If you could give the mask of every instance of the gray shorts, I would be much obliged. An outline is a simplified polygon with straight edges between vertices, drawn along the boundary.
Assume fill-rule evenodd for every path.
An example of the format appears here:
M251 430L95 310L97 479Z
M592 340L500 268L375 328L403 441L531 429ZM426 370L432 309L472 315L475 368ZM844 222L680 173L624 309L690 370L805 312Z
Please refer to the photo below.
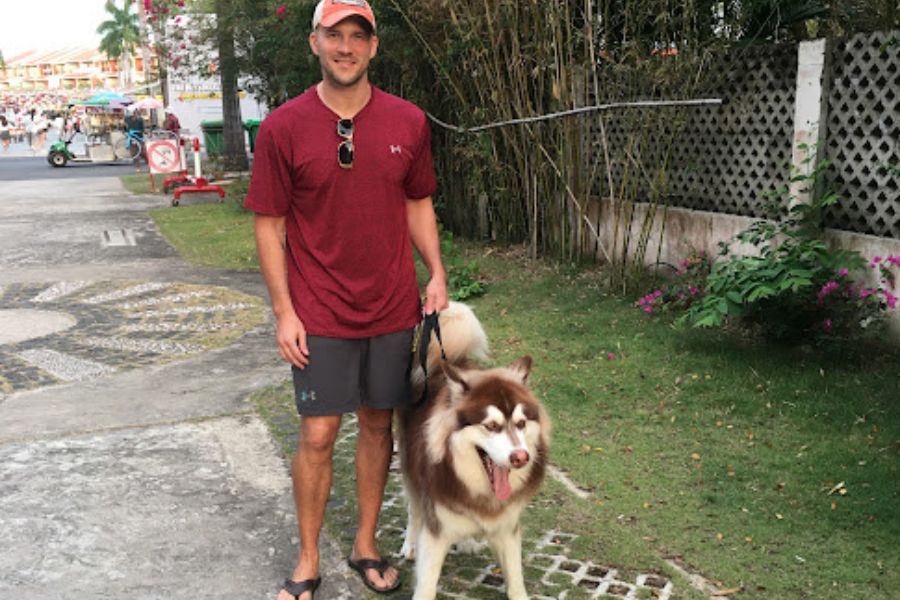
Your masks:
M392 409L406 406L411 400L410 380L414 328L395 333L360 339L349 339L315 336L307 336L310 363L303 369L292 367L296 406L299 414L313 416L331 416L357 411L361 404L375 409Z

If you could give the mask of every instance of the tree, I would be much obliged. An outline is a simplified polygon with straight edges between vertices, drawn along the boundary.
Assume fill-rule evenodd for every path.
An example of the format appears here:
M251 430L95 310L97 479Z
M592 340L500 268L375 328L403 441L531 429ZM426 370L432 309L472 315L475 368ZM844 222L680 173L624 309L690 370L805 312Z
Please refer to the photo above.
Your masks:
M189 44L187 33L184 29L184 16L190 14L202 14L205 2L195 2L188 6L187 0L143 0L143 7L141 17L144 30L148 33L147 38L154 51L157 60L158 76L165 104L169 104L168 91L168 79L170 71L176 69L188 53L187 49Z
M124 4L121 9L116 6L113 0L107 0L105 9L111 18L101 23L96 31L103 36L100 43L99 48L111 60L121 60L122 83L126 85L131 82L131 56L134 50L140 43L140 29L137 14L132 12L133 0L124 0Z
M224 161L227 168L245 171L248 167L241 114L238 80L239 71L235 53L235 38L230 4L229 0L216 0L216 10L217 42L219 57L219 73L222 91L224 151Z

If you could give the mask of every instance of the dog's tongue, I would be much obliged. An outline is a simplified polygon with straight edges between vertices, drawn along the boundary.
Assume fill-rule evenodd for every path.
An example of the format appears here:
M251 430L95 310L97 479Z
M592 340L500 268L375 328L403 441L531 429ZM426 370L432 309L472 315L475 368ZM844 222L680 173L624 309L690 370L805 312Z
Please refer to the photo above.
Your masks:
M504 501L508 500L512 492L509 477L509 469L498 466L495 462L492 465L492 482L496 498L500 501Z

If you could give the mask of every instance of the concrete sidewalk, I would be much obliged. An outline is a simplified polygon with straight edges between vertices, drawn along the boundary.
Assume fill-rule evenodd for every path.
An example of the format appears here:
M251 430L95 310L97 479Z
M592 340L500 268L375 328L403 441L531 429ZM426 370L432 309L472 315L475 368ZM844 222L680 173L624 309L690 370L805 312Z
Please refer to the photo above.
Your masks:
M243 599L272 599L293 567L297 549L297 535L288 472L266 428L246 399L255 390L290 376L275 350L262 281L255 275L194 268L182 262L148 222L146 209L165 204L163 199L129 197L115 179L72 180L58 204L46 202L61 195L56 182L31 182L0 188L0 310L14 317L27 309L35 324L67 314L63 329L48 322L45 331L17 325L0 348L0 566L0 598L21 600L127 598L168 600L220 596ZM317 598L365 598L359 579L345 567L342 552L333 539L323 535L323 584ZM122 247L102 243L104 231L132 231L134 245Z

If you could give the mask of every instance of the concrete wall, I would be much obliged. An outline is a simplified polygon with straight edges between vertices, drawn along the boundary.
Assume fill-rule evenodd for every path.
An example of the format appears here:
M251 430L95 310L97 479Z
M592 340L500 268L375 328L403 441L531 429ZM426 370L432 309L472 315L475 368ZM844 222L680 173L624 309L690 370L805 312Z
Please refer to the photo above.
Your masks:
M732 241L735 235L749 227L756 219L717 213L676 208L658 208L653 223L645 256L648 263L659 261L677 267L681 261L692 249L701 250L714 257L719 253L719 242ZM619 203L619 207L609 201L593 202L589 209L589 217L593 223L598 223L599 242L607 249L614 247L613 240L616 221L620 218L620 229L617 236L615 247L621 248L625 229L621 224L627 221L620 212L633 210L630 232L632 243L639 237L650 207L647 203ZM826 230L826 241L829 245L859 252L868 259L878 256L900 255L900 240L891 239L834 230ZM900 309L890 311L889 327L893 334L900 337ZM742 244L734 244L731 248L734 253L750 254L754 247ZM875 286L878 282L871 271L867 283ZM597 248L595 257L599 261L605 260L603 252Z

